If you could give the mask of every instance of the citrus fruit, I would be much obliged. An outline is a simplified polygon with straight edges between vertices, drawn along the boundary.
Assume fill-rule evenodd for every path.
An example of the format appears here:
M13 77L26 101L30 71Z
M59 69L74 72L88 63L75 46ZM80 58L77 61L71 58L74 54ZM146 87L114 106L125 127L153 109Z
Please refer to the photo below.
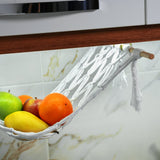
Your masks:
M50 125L52 125L64 118L73 112L73 108L71 103L69 99L65 96L59 93L51 93L44 98L39 107L39 114L40 118Z
M16 111L20 111L22 108L22 104L21 100L17 97L11 94L12 93L4 92L0 92L0 119L2 119L2 120L9 114Z
M17 97L22 101L22 104L24 104L26 100L33 98L32 97L28 95L21 95Z

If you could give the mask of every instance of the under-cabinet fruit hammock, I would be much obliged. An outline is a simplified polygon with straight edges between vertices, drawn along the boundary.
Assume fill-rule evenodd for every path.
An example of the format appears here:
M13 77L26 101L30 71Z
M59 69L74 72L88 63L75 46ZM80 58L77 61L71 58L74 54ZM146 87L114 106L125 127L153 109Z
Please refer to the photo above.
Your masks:
M133 87L132 104L137 111L139 109L139 105L140 99L139 91L137 87L136 72L135 67L135 63L139 58L144 57L151 59L155 56L154 55L143 51L139 49L135 49L129 46L122 50L122 48L109 45L110 46L96 47L91 47L90 49L68 74L52 92L52 93L56 92L61 93L68 97L72 103L74 112L60 121L44 130L38 133L17 131L12 128L8 128L4 126L4 121L0 120L0 129L4 131L9 135L17 139L24 140L42 139L51 137L53 135L58 133L60 129L67 125L81 109L101 91L126 67L132 62Z

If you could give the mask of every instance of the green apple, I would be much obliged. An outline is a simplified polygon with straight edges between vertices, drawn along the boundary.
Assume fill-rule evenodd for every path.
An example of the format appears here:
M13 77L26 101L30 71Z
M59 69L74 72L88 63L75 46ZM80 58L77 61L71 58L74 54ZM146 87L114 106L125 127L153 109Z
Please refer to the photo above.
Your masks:
M17 97L11 94L12 93L4 92L0 92L0 119L4 120L5 117L11 113L13 113L13 112L22 110L22 104L21 100Z

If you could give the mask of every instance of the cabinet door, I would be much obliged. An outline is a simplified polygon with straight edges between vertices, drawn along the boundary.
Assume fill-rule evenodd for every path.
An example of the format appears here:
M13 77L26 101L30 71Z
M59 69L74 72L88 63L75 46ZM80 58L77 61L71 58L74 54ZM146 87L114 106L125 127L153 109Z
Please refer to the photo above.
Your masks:
M147 6L146 4L147 7L146 12L146 16L147 24L159 24L160 22L160 0L147 0Z
M118 27L129 26L142 25L145 23L144 20L144 0L99 0L99 5L100 9L96 10L82 12L68 12L53 14L47 14L16 16L1 16L0 19L0 36L15 35L31 34L38 33L61 32L66 31L70 31L83 30L94 29L107 28Z

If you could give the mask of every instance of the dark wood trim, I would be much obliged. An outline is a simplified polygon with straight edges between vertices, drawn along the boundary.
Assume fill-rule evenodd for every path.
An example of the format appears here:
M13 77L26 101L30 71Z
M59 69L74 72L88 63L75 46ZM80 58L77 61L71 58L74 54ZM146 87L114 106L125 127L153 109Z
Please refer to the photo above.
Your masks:
M101 29L91 30L66 32L54 33L36 34L30 35L12 36L0 37L0 54L14 53L25 52L35 51L50 50L56 49L73 48L92 46L106 45L110 44L129 43L137 42L148 41L160 40L160 25L147 25L149 26L145 26L123 27L117 28Z

